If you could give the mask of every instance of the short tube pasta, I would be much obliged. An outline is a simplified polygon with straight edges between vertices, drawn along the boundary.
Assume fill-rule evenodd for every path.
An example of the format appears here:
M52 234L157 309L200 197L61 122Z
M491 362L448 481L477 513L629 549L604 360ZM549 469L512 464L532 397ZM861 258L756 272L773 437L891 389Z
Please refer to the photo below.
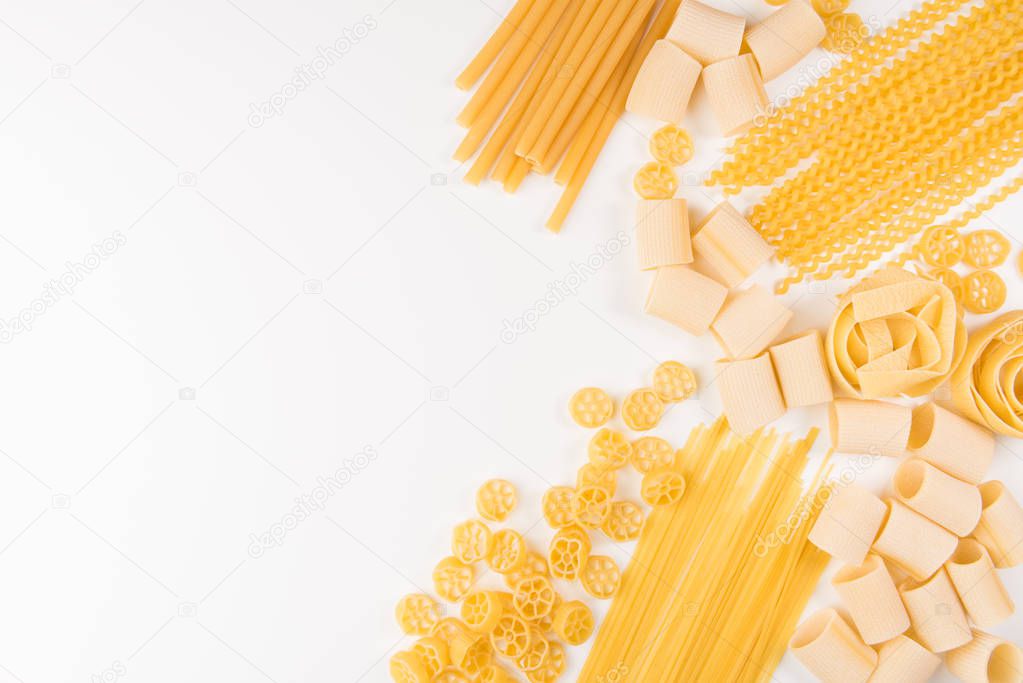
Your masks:
M911 621L913 631L923 645L932 652L941 653L961 646L971 639L970 628L966 615L948 575L943 569L939 569L930 579L921 582L909 578L899 586L899 591Z
M639 267L644 271L666 266L689 264L693 259L691 245L687 203L683 198L666 199L639 200L637 205L636 222L636 237Z
M677 11L675 18L667 34L667 39L678 46L705 66L739 54L746 22L743 17L724 12L696 0L684 0Z
M721 360L716 362L717 381L725 415L732 430L739 435L746 435L782 416L785 412L785 406L774 374L769 355L765 353L753 358L734 360Z
M739 211L726 201L717 205L697 227L693 234L693 245L695 256L694 267L730 288L735 287L771 258L774 251Z
M677 326L693 335L700 335L706 332L720 309L727 295L727 290L724 286L686 266L668 266L658 268L647 297L645 311Z
M947 474L923 460L910 459L903 462L897 469L893 478L894 491L899 500L914 510L959 536L967 536L974 530L981 516L981 494L977 487Z
M984 427L932 403L926 403L915 408L912 413L912 425L909 436L908 446L915 456L957 478L973 484L980 484L993 459L996 445L994 435Z
M877 652L864 643L854 631L834 609L827 608L813 614L797 628L789 644L792 653L807 669L823 683L866 683L879 659Z
M945 662L949 670L964 683L1019 683L1023 678L1023 652L1015 645L996 636L974 630L972 640L966 644L947 653L945 657Z
M665 122L682 123L692 94L700 74L700 64L676 45L666 40L659 40L655 44L640 68L626 102L626 111Z
M1000 481L988 481L979 486L983 507L979 523L973 533L974 537L988 549L995 567L1002 568L1013 567L1023 563L1023 509Z
M794 66L805 57L823 40L826 34L825 24L810 4L802 0L792 0L758 24L751 27L745 34L745 42L756 60L764 81L768 81L780 75Z
M878 647L878 664L870 679L870 683L926 683L941 665L941 658L933 653L911 638L905 635L900 635Z
M808 540L823 551L847 564L856 565L863 563L885 519L887 507L883 501L866 489L853 483L837 489L823 509L808 536Z
M998 576L989 554L985 547L974 539L967 538L960 540L958 548L946 564L946 570L969 617L979 628L992 628L1014 614L1014 604L1001 580Z
M835 399L830 407L829 424L832 446L837 452L898 457L904 454L909 435L912 411L909 407L875 400Z
M706 66L701 74L715 119L722 134L727 137L740 133L750 128L758 117L764 115L768 106L768 100L763 81L752 55L742 54Z
M793 317L793 313L780 302L770 291L759 285L754 285L745 290L732 292L726 299L718 315L711 326L711 331L725 352L732 358L750 357L759 354L778 336Z
M937 524L895 500L887 500L888 515L873 545L873 550L896 564L918 581L924 581L940 568L953 553L958 543L956 536Z
M870 554L860 566L846 565L832 578L832 583L850 614L853 622L865 643L872 645L893 639L908 629L910 621L893 580L883 560L878 555Z
M833 398L832 386L824 355L822 339L818 330L814 329L778 344L773 345L769 349L786 405L790 409L797 407L830 402Z

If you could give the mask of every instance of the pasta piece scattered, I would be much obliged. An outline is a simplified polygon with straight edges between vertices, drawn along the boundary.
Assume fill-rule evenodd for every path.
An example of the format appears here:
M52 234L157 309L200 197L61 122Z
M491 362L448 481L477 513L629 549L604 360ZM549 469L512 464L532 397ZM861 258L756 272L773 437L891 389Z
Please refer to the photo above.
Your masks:
M1010 250L1009 240L998 230L985 229L970 232L964 237L965 248L963 259L967 264L976 268L993 268L1001 265L1007 260Z
M493 539L490 529L483 523L477 520L469 520L458 525L453 529L452 538L452 554L460 561L469 565L487 558L491 552Z
M901 635L879 646L877 667L871 675L870 683L926 683L937 672L943 660L906 635Z
M932 652L940 653L962 646L971 640L969 622L946 571L939 568L930 578L923 580L908 579L899 586L899 591L912 624L913 632L924 646Z
M532 627L530 631L530 639L529 648L516 661L518 668L525 672L534 671L540 668L550 652L550 643L539 629ZM509 678L509 683L513 680Z
M580 426L587 428L597 428L607 423L613 415L614 411L613 401L603 389L592 387L587 387L579 390L571 398L569 408L572 419Z
M667 40L673 43L700 62L704 66L738 55L745 27L745 21L743 17L724 12L696 0L684 0L678 10L667 36Z
M589 486L578 489L573 499L573 512L576 522L585 528L594 529L600 529L610 513L611 495L605 488L598 486Z
M569 645L577 646L589 639L595 629L595 622L591 611L585 604L579 601L569 601L559 606L555 612L553 627L555 633Z
M450 664L447 642L440 638L435 636L426 636L416 641L411 650L418 655L425 666L429 677L433 677Z
M457 557L450 556L441 560L436 566L433 572L433 582L436 593L443 599L449 602L457 602L467 593L473 582L474 576L473 566L462 563Z
M440 607L430 596L423 594L409 594L400 599L395 608L396 619L403 632L410 635L428 636L440 618Z
M1023 311L1011 311L1000 316L986 325L972 332L964 357L951 378L952 397L956 407L962 414L998 433L1019 438L1023 436L1023 421L1017 409L1023 396L1023 388L1020 365L1013 360L1023 349Z
M773 250L749 223L743 215L728 202L723 202L714 208L697 228L692 239L696 260L695 267L729 288L735 287L771 258Z
M1000 681L1013 681L1019 679L1019 672L1023 670L1023 651L1013 643L983 632L975 630L971 633L972 639L966 644L945 654L945 662L951 673L966 683L984 683Z
M468 633L468 627L459 618L453 617L444 617L437 622L431 631L431 635L439 638L448 644L450 653L450 645L458 635Z
M758 355L768 347L772 341L778 337L793 317L793 313L787 308L768 290L758 285L753 285L747 289L730 293L711 327L711 331L723 349L730 358L743 358ZM803 0L791 0L798 3Z
M478 490L476 496L476 504L478 513L486 520L498 522L504 521L510 512L515 508L517 501L517 496L515 488L511 483L500 479L491 479L484 483Z
M567 665L564 648L558 641L552 641L550 645L548 656L540 667L534 670L526 672L527 677L531 683L554 683L561 675L564 671Z
M617 501L612 504L609 515L604 524L603 531L613 540L619 542L625 542L637 539L642 531L644 520L643 510L636 504L630 501Z
M647 436L639 439L633 443L632 453L630 461L635 470L644 475L654 470L671 467L674 462L675 452L671 444L662 438L654 436Z
M873 544L873 550L897 565L917 581L923 581L934 574L951 556L957 546L958 540L956 536L940 526L895 500L887 500L888 516Z
M564 486L555 486L546 491L542 500L543 513L546 521L553 528L560 528L568 526L574 523L574 517L572 511L575 492L573 488Z
M392 656L389 661L389 671L392 678L396 683L429 683L430 679L426 666L416 654L410 651L399 651Z
M632 452L632 445L622 433L608 428L602 428L590 439L587 451L589 463L602 470L614 470L624 467L628 462ZM623 403L623 413L626 408Z
M784 342L771 346L769 350L774 369L777 375L785 404L790 409L798 407L830 402L833 398L831 379L828 371L820 333L815 329Z
M865 643L872 646L890 640L905 632L910 627L910 620L903 605L894 581L882 559L876 555L870 554L862 565L845 565L833 578L831 582L849 613L856 628Z
M770 81L793 67L811 52L824 38L827 32L825 25L816 11L805 0L791 0L780 9L749 29L745 35L745 41L757 63L761 75L764 81Z
M507 586L514 590L520 581L527 578L538 577L545 577L549 575L546 558L543 555L531 550L527 552L525 560L521 566L515 570L504 573L504 579Z
M724 413L732 430L738 435L747 435L782 416L786 410L769 355L765 353L753 358L738 360L720 360L716 362L717 382Z
M954 228L942 225L938 225L927 228L916 247L926 263L932 266L949 268L959 263L965 255L965 244L959 232Z
M766 114L768 107L768 100L763 81L754 58L751 54L743 54L716 62L705 67L702 73L702 79L720 132L726 137L735 135L749 129L758 118Z
M983 507L980 521L973 533L974 537L987 548L996 567L1001 568L1013 567L1023 564L1023 509L1000 481L989 481L980 485Z
M996 446L994 436L981 426L933 403L925 403L913 409L911 429L908 442L908 446L914 456L961 480L973 484L979 484L986 474L994 457Z
M513 605L516 611L520 616L528 621L533 622L540 620L552 612L556 603L557 595L548 577L538 575L523 579L515 586L513 596Z
M576 490L592 486L596 486L605 489L612 496L615 494L617 486L616 475L616 469L605 466L599 466L592 463L587 463L580 467L577 473L576 484Z
M668 124L657 130L652 136L649 143L649 151L655 160L674 166L680 166L691 160L694 153L694 149L692 137L685 129L673 124Z
M700 335L706 332L719 311L727 295L727 289L716 281L685 266L672 266L658 268L646 300L645 311L677 326L692 335Z
M474 591L466 596L461 607L461 616L464 623L474 632L488 634L496 625L503 610L502 599L497 591ZM456 658L452 657L452 661L457 665L463 665ZM468 634L460 634L464 636Z
M691 246L687 204L684 199L674 198L672 199L640 199L637 204L636 225L636 238L638 262L641 270L650 270L666 266L680 265L691 263L693 259Z
M645 474L642 481L641 492L642 497L650 506L662 506L674 504L681 500L685 490L685 478L679 473L672 470L660 470Z
M460 637L452 644L450 650L452 662L463 670L471 679L477 676L481 670L493 661L494 653L488 637L477 633L466 638Z
M600 599L609 599L614 596L618 589L621 579L621 572L617 565L612 558L606 556L592 555L588 558L580 578L584 590L593 597Z
M1006 285L999 275L993 271L981 269L968 274L963 280L963 304L967 311L977 314L985 314L994 312L1001 308L1005 302L1007 293Z
M856 566L863 563L887 515L887 506L882 500L861 486L850 484L837 490L820 514L808 536L808 540L820 549L848 565Z
M996 571L988 551L982 544L972 538L965 538L960 540L956 551L946 564L945 568L960 600L972 622L981 628L991 628L1001 623L1014 614L1014 605Z
M869 32L868 28L858 14L842 12L825 18L827 33L821 45L824 49L841 54L852 54L866 39Z
M516 659L526 653L529 649L531 633L530 626L520 617L513 613L503 613L494 628L489 634L491 645L496 653L511 659Z
M515 678L504 669L496 664L488 664L481 669L479 673L479 683L515 683ZM471 683L467 677L464 683Z
M589 555L591 544L589 537L583 529L574 526L560 529L556 532L549 545L548 563L550 572L554 577L567 580L575 580L582 570Z
M670 41L660 40L655 43L641 66L630 91L625 106L626 111L660 121L680 124L684 118L693 91L700 75L701 68L698 61Z
M982 505L980 492L976 486L952 477L922 460L912 459L903 462L896 471L892 481L896 495L901 502L960 537L966 536L974 530L981 516Z
M649 388L633 390L624 400L622 406L622 417L627 426L634 431L645 431L651 429L657 425L664 411L664 404L657 392Z
M524 564L527 553L526 544L521 534L514 530L505 528L493 533L492 549L487 558L488 564L495 572L502 574L516 570Z
M667 199L672 198L678 187L678 178L674 171L669 165L658 162L649 162L639 169L634 178L634 189L641 198L648 199Z
M822 682L852 681L866 682L877 663L878 653L864 643L855 632L834 609L828 608L816 612L800 625L790 640L790 648L797 660Z
M689 367L677 361L665 361L658 365L654 373L652 387L664 402L677 402L686 400L696 393L698 385L695 375Z
M940 282L948 288L952 293L957 303L962 305L964 301L964 288L962 279L959 274L950 268L944 267L936 267L928 273L929 277Z

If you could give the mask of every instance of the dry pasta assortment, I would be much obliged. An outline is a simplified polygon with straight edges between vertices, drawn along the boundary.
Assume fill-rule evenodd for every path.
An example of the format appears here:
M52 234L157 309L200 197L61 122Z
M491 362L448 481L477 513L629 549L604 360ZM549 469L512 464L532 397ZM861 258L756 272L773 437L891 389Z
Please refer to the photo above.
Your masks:
M554 681L566 671L571 647L588 644L580 681L768 681L787 651L816 679L828 683L914 683L928 680L943 666L964 682L1023 682L1023 649L994 633L1016 610L998 571L1023 564L1023 508L1006 485L990 476L998 435L1023 439L1023 311L1008 311L969 331L966 315L997 313L1005 304L1012 245L1000 230L964 228L1023 186L1023 176L987 187L1023 158L1023 0L928 0L886 28L869 28L844 0L767 0L776 7L759 23L695 0L519 0L455 82L465 91L479 84L456 120L468 130L456 153L473 185L491 177L513 193L529 174L551 175L565 189L547 227L559 231L616 123L625 112L660 122L647 143L650 160L634 173L636 261L650 276L644 310L666 329L713 337L720 350L706 393L719 399L721 417L691 430L680 449L652 431L673 406L697 394L697 377L686 364L668 360L655 368L649 383L616 399L599 387L583 387L568 399L568 413L576 426L592 431L576 481L545 490L537 515L551 530L542 552L506 523L519 502L514 484L492 478L475 490L476 517L454 526L450 551L433 569L433 592L402 597L394 611L401 630L416 639L390 658L391 675L399 683ZM745 215L728 199L692 218L675 170L694 159L694 139L682 124L699 87L723 136L737 136L707 182L730 196L759 187L761 197ZM797 282L860 277L837 299L828 329L800 328L782 296ZM831 67L782 107L769 103L767 86L820 47L831 53ZM799 439L769 427L791 409L827 408L827 453L812 463L817 428ZM873 492L839 470L846 455L867 466L887 459L893 470L886 492ZM803 614L831 559L838 565L829 582L840 604ZM773 291L749 280L773 258L790 269ZM593 544L611 543L630 557L624 568ZM636 501L622 494L619 478L636 478ZM591 600L611 601L599 624Z

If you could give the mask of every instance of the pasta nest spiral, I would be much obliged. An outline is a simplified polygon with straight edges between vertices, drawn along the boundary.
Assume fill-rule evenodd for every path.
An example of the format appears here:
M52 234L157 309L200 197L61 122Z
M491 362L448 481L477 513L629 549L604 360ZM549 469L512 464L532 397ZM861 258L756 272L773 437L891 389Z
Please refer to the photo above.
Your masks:
M952 377L952 396L955 407L966 416L998 433L1015 437L1023 437L1023 347L1023 311L1015 310L1001 315L971 334L963 361Z
M966 351L967 333L953 293L941 282L894 267L889 267L863 279L840 299L837 313L829 329L825 346L829 365L834 380L849 395L868 399L899 396L916 397L930 393L956 370Z

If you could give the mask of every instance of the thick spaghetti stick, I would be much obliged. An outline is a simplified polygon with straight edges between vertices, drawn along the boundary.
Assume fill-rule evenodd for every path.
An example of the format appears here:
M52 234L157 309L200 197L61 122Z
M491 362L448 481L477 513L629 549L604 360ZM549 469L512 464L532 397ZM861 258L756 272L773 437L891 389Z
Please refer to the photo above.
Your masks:
M456 161L465 162L474 155L505 108L508 102L532 67L537 56L545 46L563 12L569 0L553 0L545 13L534 34L516 58L508 73L481 111L477 115L465 137L452 156Z
M547 228L557 233L561 228L618 119L624 111L626 101L639 68L656 41L663 38L670 26L681 0L665 0L630 65L625 77L619 85L611 105L604 113L590 140L578 139L575 144L586 145L586 152L580 157L579 164L547 223Z
M530 102L543 86L547 76L547 72L568 41L572 40L571 32L576 26L576 19L583 4L572 2L562 16L548 45L542 52L528 78L477 159L464 178L467 183L477 185L487 176L520 121Z
M514 150L530 118L540 105L549 89L558 78L561 71L568 63L568 59L591 20L602 0L583 0L582 6L553 62L549 65L533 97L525 103L523 111L519 113L518 120L509 134L506 146L502 145L503 151L499 151L500 157L493 175L494 180L504 183L515 164L517 157Z
M480 86L456 118L457 123L465 127L471 126L480 112L504 80L516 59L528 42L532 40L537 26L553 0L537 0L530 8L519 29L512 37L497 61Z
M531 169L530 164L523 159L518 158L511 171L503 183L503 188L506 193L515 193Z
M516 145L515 151L518 156L526 157L550 118L559 100L566 96L570 84L576 80L583 63L587 61L587 57L596 46L597 40L607 24L611 23L611 18L618 6L617 0L600 0L597 8L591 20L571 52L566 62L571 78L566 77L556 79L546 93L539 106L526 121L525 128L522 136ZM635 0L623 0L629 7Z
M539 163L538 172L545 174L550 173L564 154L598 100L604 94L606 85L613 79L614 74L627 68L628 59L635 51L642 39L644 26L650 12L656 4L656 0L641 0L616 38L614 43L588 84L544 156Z
M645 19L649 0L620 0L598 36L596 41L572 76L566 89L555 103L548 119L537 122L540 126L534 141L530 146L525 156L535 167L539 167L543 162L558 132L564 124L589 83L594 78L600 64L610 53L612 49L623 53L632 36L621 36L631 17L636 25ZM521 140L516 148L517 154L523 145ZM604 75L605 82L614 65ZM595 84L594 90L599 92L601 84Z
M519 26L533 4L535 0L518 0L514 6L485 44L455 80L456 87L463 90L467 90L473 86L496 59Z

